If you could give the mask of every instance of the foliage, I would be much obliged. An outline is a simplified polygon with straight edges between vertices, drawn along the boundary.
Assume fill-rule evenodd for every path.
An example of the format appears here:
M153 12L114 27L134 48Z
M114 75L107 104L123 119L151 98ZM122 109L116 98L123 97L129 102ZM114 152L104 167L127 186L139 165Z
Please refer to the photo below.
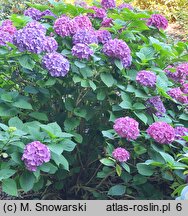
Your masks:
M53 28L55 20L53 16L45 17L39 21L48 29L46 35L53 36L58 43L58 48L57 52L63 54L68 60L70 64L70 71L65 77L52 77L48 71L43 66L42 61L45 51L38 54L27 51L19 51L17 47L11 43L0 47L0 115L1 119L0 144L1 157L0 162L0 173L3 191L14 196L19 196L20 191L48 191L48 188L61 191L61 197L65 199L106 199L110 198L137 199L169 199L180 194L186 178L188 167L187 155L188 151L186 144L187 138L186 133L183 139L163 145L151 139L146 132L149 126L155 122L162 121L168 123L174 128L180 125L188 127L187 121L188 117L187 105L175 100L168 95L168 89L175 87L181 87L181 83L176 82L168 77L164 70L169 65L176 66L183 62L188 61L188 44L181 42L169 44L164 31L146 24L146 19L150 18L152 12L124 9L113 9L107 11L107 15L114 20L112 26L104 29L109 30L113 38L117 38L127 43L131 51L132 63L130 67L124 67L119 58L111 58L103 53L103 44L91 44L87 46L94 52L89 59L79 59L72 55L71 50L73 46L72 37L61 37L55 33ZM26 169L21 158L25 145L36 140L40 141L49 147L52 156L50 161L38 167L37 172L31 172ZM140 135L134 140L128 140L119 136L113 128L116 118L128 116L139 122ZM93 11L67 4L59 3L51 0L49 5L28 5L43 11L48 8L58 17L65 14L73 18L81 14L91 13ZM145 87L136 83L136 74L142 70L150 70L156 75L156 88ZM146 100L154 96L160 96L166 108L166 112L162 117L150 112L146 108ZM113 157L113 150L118 147L126 148L130 153L130 160L121 163ZM17 29L21 29L32 20L25 16L14 14L10 18ZM100 29L102 20L95 18L90 18L95 29Z

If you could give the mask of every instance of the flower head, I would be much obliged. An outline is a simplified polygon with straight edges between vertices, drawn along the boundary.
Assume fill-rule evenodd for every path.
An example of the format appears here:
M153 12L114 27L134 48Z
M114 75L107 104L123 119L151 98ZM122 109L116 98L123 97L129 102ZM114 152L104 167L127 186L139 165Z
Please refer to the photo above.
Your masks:
M41 17L48 16L52 16L56 18L56 15L51 12L53 11L51 11L48 9L46 10L41 13Z
M46 162L49 162L51 157L49 148L45 145L39 142L40 141L35 141L30 143L25 146L23 155L22 156L22 160L23 160L25 164L27 169L30 171L36 171L37 167L41 165Z
M130 53L131 53L130 49L126 43L122 40L118 39L112 39L108 41L104 44L103 48L103 52L108 56L120 59L129 58L130 58Z
M78 15L80 16L77 16L73 19L77 25L77 30L79 31L80 29L87 30L91 30L92 28L92 24L90 20L87 16L82 15Z
M166 112L166 110L163 103L160 98L159 96L155 96L151 98L149 98L146 102L146 107L148 107L148 110L155 114L158 117L163 117Z
M123 3L117 7L120 9L122 9L126 8L130 10L133 10L134 9L131 5L126 3Z
M184 92L181 91L180 87L176 87L178 88L172 88L167 92L168 94L169 95L174 99L179 102L183 104L187 104L188 102L188 96L186 96Z
M28 9L24 11L24 15L27 16L31 17L33 20L39 21L40 20L42 16L42 12L40 10L33 8L28 8Z
M77 43L77 44L73 46L72 51L72 55L75 56L80 59L89 59L90 57L93 53L93 51L88 45L80 43Z
M153 71L147 71L143 70L138 72L136 77L136 81L140 84L147 87L155 87L156 83L156 81L157 77L156 77L155 73L151 72Z
M176 127L175 128L175 139L180 140L185 140L181 137L183 136L187 136L188 134L188 128L182 126L178 126Z
M56 77L63 77L68 73L70 65L68 60L62 55L56 52L52 52L54 53L49 53L44 56L42 60L42 64L44 68L48 70L51 76Z
M56 40L52 37L47 36L46 38L45 36L44 47L44 51L48 52L48 53L56 51L58 48L58 44Z
M2 25L0 27L0 31L6 32L10 34L10 35L14 35L14 34L17 30L15 26L14 27L11 20L6 20L4 21L3 21Z
M174 128L165 122L156 122L149 126L149 128L147 130L148 135L151 137L157 142L161 144L169 144L174 141L175 137L175 132Z
M105 17L102 22L101 25L103 27L110 27L113 23L113 19L111 18L109 18Z
M125 161L129 160L130 156L130 154L126 149L119 147L115 149L114 150L112 153L113 158L120 162L127 162Z
M0 30L0 46L6 46L6 44L7 42L12 43L13 41L13 36L7 32L3 31Z
M103 8L99 8L95 6L91 6L93 7L88 8L94 10L94 13L89 13L88 16L94 18L102 19L106 17L106 12Z
M73 37L73 44L81 43L84 44L90 44L95 43L97 44L98 42L96 34L95 35L94 31L91 31L81 30L77 32Z
M139 123L135 120L133 118L127 117L122 117L117 119L116 118L115 123L113 127L114 129L120 137L126 138L128 140L133 140L137 139L137 138L139 135Z
M188 94L188 83L184 83L181 88L181 90L184 94Z
M99 44L100 43L104 44L112 38L112 37L109 31L105 30L97 30L96 33Z
M147 25L149 26L153 26L159 29L163 29L165 30L168 26L168 20L163 16L159 14L153 14L147 21Z
M76 22L75 23L74 18L72 21L69 17L65 16L61 16L63 17L57 19L54 24L54 29L56 33L62 37L69 36L71 36L76 33L78 26Z
M105 9L112 9L116 7L115 0L102 0L101 3L102 7Z

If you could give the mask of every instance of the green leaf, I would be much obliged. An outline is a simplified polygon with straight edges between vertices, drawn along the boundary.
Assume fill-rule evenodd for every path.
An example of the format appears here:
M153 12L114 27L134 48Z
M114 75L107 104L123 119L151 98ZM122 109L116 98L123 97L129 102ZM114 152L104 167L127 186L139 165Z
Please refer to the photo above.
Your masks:
M113 77L110 73L101 73L100 75L101 79L105 85L109 87L113 86L113 85L115 81Z
M178 117L183 120L188 121L188 114L182 113L184 114L182 114Z
M121 196L125 193L126 189L127 188L123 185L116 185L114 186L113 186L109 189L108 194L108 195L113 196Z
M51 151L52 152L58 154L56 155L61 155L63 151L64 150L62 145L61 144L61 143L56 144L58 143L50 143L48 146Z
M32 94L37 94L38 92L38 91L35 87L31 86L26 86L24 89L25 92Z
M54 160L58 167L60 164L61 164L65 170L69 171L69 164L67 160L63 155L59 155L52 153L52 159Z
M138 174L133 177L133 181L134 185L139 185L143 184L147 182L147 177L146 177L142 175Z
M110 139L114 139L113 134L112 135L111 131L102 131L103 136L109 138Z
M154 171L154 167L151 166L144 163L139 163L135 166L137 166L138 173L144 176L149 176L153 175Z
M33 112L29 114L29 116L41 121L48 121L48 117L45 113L39 112Z
M13 100L12 96L8 93L5 93L1 94L0 98L1 96L1 100L5 101L6 102L13 102Z
M141 112L134 112L134 113L140 120L146 124L148 120L147 116L143 113Z
M32 172L26 171L21 175L21 176L19 180L21 188L25 191L23 192L27 192L29 191L33 188L35 181L35 177Z
M14 175L16 171L11 169L1 169L0 172L0 181L4 179L6 179Z
M81 69L86 67L86 64L78 61L75 61L74 63L77 67Z
M64 123L65 131L69 131L73 130L77 127L79 126L80 122L81 121L77 118L69 118L65 120Z
M74 114L77 116L84 118L86 117L87 113L86 109L82 108L75 108L74 110Z
M2 191L8 194L9 195L14 196L18 196L17 186L15 180L11 179L6 179L2 181Z
M146 109L145 105L141 103L135 103L134 105L133 103L133 108L136 110L141 110Z
M69 152L73 151L76 145L74 142L68 139L66 139L60 142L60 143L64 151L68 151Z
M116 58L114 62L116 66L119 70L123 70L123 68L124 68L122 63L119 59L118 61Z
M105 158L104 158L100 160L101 163L107 166L111 166L114 167L115 166L115 162L109 159Z
M121 176L122 170L121 165L120 167L117 163L116 165L116 172L118 176Z
M34 68L35 64L35 63L30 56L31 55L23 55L20 57L18 57L18 61L22 67L27 69L32 70Z
M94 90L92 91L95 91L97 87L95 83L93 81L89 80L90 87Z
M97 93L97 100L101 100L101 101L105 99L106 95L105 91L103 89L99 89L99 91Z
M32 109L32 107L30 103L26 101L28 100L25 99L20 97L18 98L17 99L13 104L12 102L12 106L23 109Z
M122 101L119 105L121 108L126 109L132 109L132 104L128 101Z
M17 117L15 117L11 118L8 122L9 126L11 127L15 127L20 130L22 130L24 127L24 125L22 121Z
M130 169L129 165L128 165L124 162L122 162L121 165L128 173L130 173Z
M44 163L39 167L41 171L51 174L55 174L58 169L56 166L49 162L48 163ZM59 156L55 154L56 155L56 159L58 159ZM51 154L54 155L54 153Z
M160 155L162 156L165 161L171 164L175 163L174 162L174 158L170 155L167 153L159 151Z

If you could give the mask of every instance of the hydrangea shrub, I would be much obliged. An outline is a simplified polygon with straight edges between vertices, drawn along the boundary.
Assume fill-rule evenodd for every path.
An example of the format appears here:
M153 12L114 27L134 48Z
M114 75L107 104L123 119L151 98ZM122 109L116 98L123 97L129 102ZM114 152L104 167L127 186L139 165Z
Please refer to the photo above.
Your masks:
M104 0L91 6L78 2L74 5L57 2L47 5L30 4L22 16L14 14L9 19L1 23L0 30L0 58L2 62L0 66L0 113L1 123L0 146L2 182L3 191L14 196L20 196L21 191L52 191L64 199L108 199L108 196L139 199L174 199L181 194L182 186L187 181L188 127L187 121L188 117L187 70L188 61L187 57L188 43L178 42L171 43L166 36L165 31L167 24L166 18L150 12L142 11L125 4L118 7L115 1ZM14 191L7 190L6 184L14 185ZM124 189L112 193L114 186ZM27 184L27 177L32 180Z

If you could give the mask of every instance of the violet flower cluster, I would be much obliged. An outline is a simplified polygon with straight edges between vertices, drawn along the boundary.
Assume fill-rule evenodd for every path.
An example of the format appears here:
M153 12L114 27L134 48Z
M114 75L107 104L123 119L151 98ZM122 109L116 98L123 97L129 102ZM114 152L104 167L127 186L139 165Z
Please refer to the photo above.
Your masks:
M94 13L89 13L88 16L92 18L96 18L101 19L105 18L107 16L106 12L103 8L99 8L95 6L91 6L93 7L88 8L94 10Z
M92 24L90 20L87 16L82 15L78 15L80 16L77 16L73 19L76 23L78 27L78 30L84 29L85 30L91 30L92 28Z
M119 9L123 9L126 8L130 10L134 10L134 9L130 4L126 3L123 3L118 6Z
M88 44L96 43L97 44L98 42L97 37L94 31L81 30L77 32L73 37L73 44L81 43L89 45Z
M10 20L6 20L4 21L3 21L1 26L0 27L0 46L6 46L6 44L7 42L12 43L13 41L13 36L16 32L17 31L16 26L15 28Z
M46 30L43 25L35 21L33 21L29 23L22 29L21 29L14 34L13 41L14 45L16 45L21 52L26 51L39 54L43 52L51 52L56 51L58 47L57 43L54 38L48 37L45 36Z
M188 94L188 83L184 83L181 87L181 91L185 94Z
M174 141L175 137L175 131L173 127L165 122L156 122L149 126L149 128L147 130L148 135L152 138L157 142L161 144L169 144Z
M75 56L80 59L86 59L88 60L93 53L93 50L86 44L81 43L77 43L77 44L73 46L72 51L72 55Z
M180 87L175 87L177 88L172 88L167 92L168 94L169 95L174 99L179 102L183 104L187 104L188 102L188 96L183 92L182 91Z
M113 158L120 162L125 162L130 159L130 154L126 149L119 147L115 149L114 150L112 153Z
M116 7L116 5L115 0L102 0L101 2L101 6L105 9L107 10L108 9L112 9Z
M144 70L140 71L137 73L136 80L139 84L147 87L151 87L152 88L156 86L156 82L157 78L154 72L150 71L147 71Z
M98 42L104 44L111 39L112 39L111 33L107 30L100 30L100 29L96 31L96 34Z
M178 140L185 140L181 137L184 136L188 136L188 128L182 126L179 126L175 127L175 139Z
M147 25L149 26L153 26L159 29L163 29L165 30L168 26L168 20L163 16L159 14L153 14L147 21Z
M166 110L162 101L160 97L161 96L156 96L149 98L146 102L146 107L147 107L149 112L153 113L158 117L163 117L166 112Z
M104 27L110 27L113 23L113 19L111 18L109 18L105 17L101 23L101 26Z
M136 140L139 135L139 123L135 120L133 118L127 117L122 117L117 119L116 119L113 127L116 132L120 137L125 138L128 140Z
M118 39L111 39L104 44L103 48L103 52L108 56L119 59L122 61L124 67L126 68L130 66L132 58L131 57L131 53L130 49L126 43L122 40Z
M51 16L56 17L49 9L42 12L40 10L33 8L28 8L28 9L24 11L24 15L32 18L33 20L37 21L41 20L44 16Z
M23 155L22 156L22 160L24 161L26 168L30 171L36 171L38 166L42 165L44 163L49 162L51 157L49 148L45 145L38 141L35 141L30 143L25 146Z
M51 76L56 77L63 77L68 73L70 66L69 61L62 55L56 52L52 52L54 53L49 53L44 56L42 60L42 64L45 69L47 69Z

